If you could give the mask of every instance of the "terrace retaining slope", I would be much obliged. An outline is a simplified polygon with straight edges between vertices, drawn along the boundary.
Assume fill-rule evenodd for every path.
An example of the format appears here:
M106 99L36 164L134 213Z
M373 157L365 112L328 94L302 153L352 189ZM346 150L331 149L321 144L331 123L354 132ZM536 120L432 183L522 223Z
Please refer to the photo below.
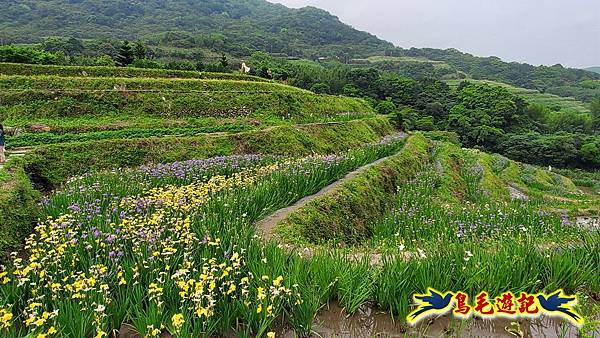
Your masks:
M344 183L354 178L358 175L366 170L379 164L396 155L397 154L393 154L382 158L358 168L355 170L347 174L341 179L325 187L315 194L304 197L292 205L285 208L279 209L256 224L257 229L264 240L269 240L273 238L274 230L278 223L287 218L292 213L298 210L310 202L322 196L331 192ZM406 133L402 133L403 138L407 137Z

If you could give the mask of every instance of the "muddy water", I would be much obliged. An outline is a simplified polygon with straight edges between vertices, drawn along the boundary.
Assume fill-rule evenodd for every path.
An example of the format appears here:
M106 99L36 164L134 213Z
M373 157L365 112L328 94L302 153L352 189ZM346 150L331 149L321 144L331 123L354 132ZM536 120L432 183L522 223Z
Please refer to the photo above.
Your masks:
M383 337L467 337L514 338L519 336L509 333L512 320L502 320L486 321L477 319L466 322L443 317L425 323L413 328L408 327L397 318L393 318L387 313L377 311L369 307L363 307L353 316L347 317L342 308L337 303L332 303L328 308L324 308L318 315L313 326L313 337L358 338ZM575 328L563 322L546 318L533 321L522 320L519 324L519 330L523 333L522 337L526 338L533 337L542 337L546 338L563 337L575 338L579 337ZM295 338L293 331L283 332L285 338ZM600 337L600 327L593 333L588 333L595 337Z

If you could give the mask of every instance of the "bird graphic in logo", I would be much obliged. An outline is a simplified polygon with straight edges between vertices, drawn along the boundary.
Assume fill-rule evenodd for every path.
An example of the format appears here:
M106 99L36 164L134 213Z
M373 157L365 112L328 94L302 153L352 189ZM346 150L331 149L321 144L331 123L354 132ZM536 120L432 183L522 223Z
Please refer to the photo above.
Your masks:
M577 326L583 325L583 318L571 308L577 303L577 298L574 296L566 296L562 290L559 290L547 296L540 294L536 296L540 305L548 315L554 315L562 317L570 321Z
M449 292L443 293L429 287L426 294L415 294L413 297L414 302L419 306L416 309L408 315L407 320L409 324L413 325L417 324L421 320L433 314L440 315L446 313L451 309L453 302L453 293Z

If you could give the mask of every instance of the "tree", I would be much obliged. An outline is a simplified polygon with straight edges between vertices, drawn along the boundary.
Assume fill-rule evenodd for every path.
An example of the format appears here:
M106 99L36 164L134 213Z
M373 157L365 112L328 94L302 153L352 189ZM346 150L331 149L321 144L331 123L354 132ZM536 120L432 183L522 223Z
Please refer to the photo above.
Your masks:
M422 117L416 120L415 123L415 128L419 130L427 131L431 131L435 130L434 119L432 116L425 116L427 117Z
M130 44L126 39L121 45L118 50L115 60L119 66L126 66L132 64L135 58L134 55L132 48Z
M377 96L381 99L391 98L394 103L402 105L410 105L414 104L416 97L416 90L415 81L409 78L400 76L396 74L384 74L377 79L374 83L377 87ZM379 74L375 73L363 73L367 82L372 80L371 76ZM356 77L356 71L353 74L353 81L357 81ZM369 90L367 87L365 90Z
M224 54L222 54L220 61L220 65L223 70L224 71L228 69L229 67L229 63L226 55Z
M387 115L392 113L397 110L396 109L396 105L390 100L386 100L384 101L380 101L375 108L377 112L377 113Z
M600 150L596 144L594 143L587 143L582 146L580 151L582 159L590 165L593 166L600 166Z
M0 46L0 62L22 63L33 64L57 64L59 60L59 55L52 53L31 48L27 47L22 47L10 45L6 46Z
M315 84L311 86L310 90L315 93L320 94L326 94L330 92L330 88L327 84L321 83L315 83Z
M401 123L400 128L406 131L415 129L418 116L414 110L411 108L407 107L403 109L398 113L391 114L394 115L400 115L398 116L397 116L393 119L396 123L400 121L401 121Z
M133 54L136 59L145 59L147 56L147 49L143 42L139 41L137 41L134 46L133 49Z
M85 49L84 45L83 45L82 41L79 40L73 37L72 37L67 40L65 54L72 55L80 55L84 53Z
M593 117L594 123L593 122L595 130L596 129L600 129L600 98L596 98L591 104L590 109Z
M356 97L360 96L360 91L357 87L352 84L345 84L342 90L343 95L352 97Z
M113 67L115 66L115 62L110 56L106 55L101 55L95 59L94 65L99 66L109 66Z
M448 127L460 135L462 143L470 147L478 145L490 149L494 149L504 133L521 127L525 129L530 126L529 120L526 114L524 101L504 88L485 84L464 84L458 96L458 102L450 111L448 118Z
M360 91L361 96L368 96L374 98L378 97L378 81L380 77L379 71L373 68L356 68L351 70L348 74L348 80L350 84L351 84Z

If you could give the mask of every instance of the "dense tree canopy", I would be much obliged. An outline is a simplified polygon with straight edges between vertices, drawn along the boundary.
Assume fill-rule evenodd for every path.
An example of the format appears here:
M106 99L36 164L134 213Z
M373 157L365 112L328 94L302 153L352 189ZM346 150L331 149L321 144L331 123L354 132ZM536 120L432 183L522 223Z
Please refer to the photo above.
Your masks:
M310 57L347 55L352 57L366 53L382 52L394 46L368 33L357 31L323 10L311 7L299 9L291 9L261 0L226 1L218 0L188 1L160 0L136 1L113 0L109 1L53 0L43 1L21 0L0 0L0 38L5 42L38 42L50 32L54 35L84 39L147 40L152 43L180 48L202 47L241 56L248 55L257 50L262 50L267 52Z
M479 84L467 84L460 89L456 105L451 110L448 119L448 128L458 133L466 145L471 146L480 145L486 147L493 147L497 141L505 132L518 127L526 122L525 105L523 100L501 87Z
M30 48L8 45L10 46L0 46L0 62L22 63L37 64L55 64L59 62L60 56L54 53L44 51Z

